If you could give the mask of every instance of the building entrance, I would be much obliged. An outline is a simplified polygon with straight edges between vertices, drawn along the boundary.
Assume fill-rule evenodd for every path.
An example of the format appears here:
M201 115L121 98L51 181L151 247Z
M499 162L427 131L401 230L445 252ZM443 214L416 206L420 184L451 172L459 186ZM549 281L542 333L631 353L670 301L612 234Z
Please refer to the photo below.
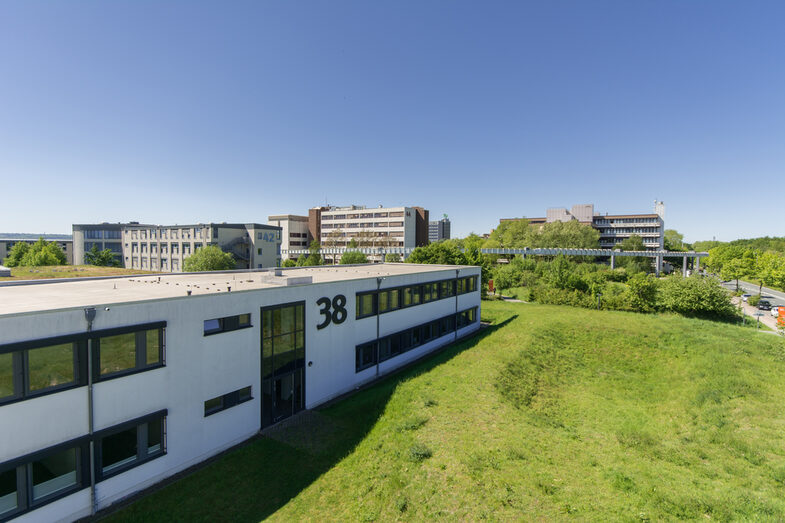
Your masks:
M261 405L261 427L263 428L286 418L303 409L305 401L305 375L304 302L298 302L261 309L262 324L261 365L262 398Z

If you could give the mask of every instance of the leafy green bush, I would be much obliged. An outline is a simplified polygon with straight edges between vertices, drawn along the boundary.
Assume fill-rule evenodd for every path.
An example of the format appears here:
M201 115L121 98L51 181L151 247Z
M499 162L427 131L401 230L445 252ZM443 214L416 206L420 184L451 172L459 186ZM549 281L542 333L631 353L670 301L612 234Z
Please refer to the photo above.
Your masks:
M627 284L629 291L629 303L632 309L641 312L650 312L654 311L657 305L657 289L658 285L656 279L643 273L638 273L628 280Z
M748 298L748 299L747 303L752 306L756 307L759 304L761 297L760 295L753 295Z
M730 320L736 319L737 315L736 309L731 302L729 294L723 290L715 280L695 275L685 278L676 275L663 279L659 286L659 309L674 312L688 316L693 316L713 319Z
M41 266L66 265L66 254L59 248L55 242L47 242L41 237L37 242L32 245L22 242L17 242L11 249L8 256L3 263L6 267L29 266Z

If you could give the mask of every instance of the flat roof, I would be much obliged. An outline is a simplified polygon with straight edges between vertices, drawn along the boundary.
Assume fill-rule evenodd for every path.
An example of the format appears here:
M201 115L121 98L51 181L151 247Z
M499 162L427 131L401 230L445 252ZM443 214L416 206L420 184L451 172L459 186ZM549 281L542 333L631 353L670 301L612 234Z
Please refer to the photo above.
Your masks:
M286 287L285 283L274 283L273 269L221 272L136 275L117 277L61 279L6 282L0 285L0 316L94 306L103 306L184 297L190 289L193 296L226 293L231 286L231 292ZM389 263L346 266L324 266L280 269L283 278L312 277L311 284L451 270L474 267L466 266Z

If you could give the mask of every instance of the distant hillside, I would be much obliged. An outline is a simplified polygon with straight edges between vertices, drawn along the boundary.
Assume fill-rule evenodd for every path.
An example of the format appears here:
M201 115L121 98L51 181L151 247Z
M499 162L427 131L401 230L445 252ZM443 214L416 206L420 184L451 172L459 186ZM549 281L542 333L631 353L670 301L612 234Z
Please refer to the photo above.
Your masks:
M34 233L0 233L0 239L18 238L29 239L37 239L41 237L44 237L51 240L53 239L70 240L72 239L72 235L68 234L56 234Z

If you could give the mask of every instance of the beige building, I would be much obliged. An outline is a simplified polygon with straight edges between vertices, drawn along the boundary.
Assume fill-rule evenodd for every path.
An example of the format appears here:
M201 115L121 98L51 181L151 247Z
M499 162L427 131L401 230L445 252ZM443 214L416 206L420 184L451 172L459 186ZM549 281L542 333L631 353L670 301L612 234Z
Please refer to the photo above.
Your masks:
M7 257L14 245L18 243L26 243L31 245L37 242L40 237L32 238L20 238L11 237L7 238L0 238L0 264L2 264L3 260ZM45 235L40 235L46 242L55 242L66 255L66 262L70 265L74 263L73 246L73 240L57 237L52 238Z
M418 207L367 208L367 206L330 207L321 211L320 226L320 243L322 247L346 247L353 239L361 247L395 247L412 248L428 244L428 210ZM331 255L327 255L328 261Z
M183 272L183 261L198 249L208 245L216 245L224 251L232 254L237 263L237 269L248 269L280 266L281 228L258 223L240 224L215 223L165 226L132 222L111 224L73 224L74 256L83 263L84 253L96 245L101 250L109 248L125 268L167 272Z
M268 220L267 224L281 228L281 249L283 253L282 257L283 261L290 258L297 259L299 255L290 255L289 250L307 249L313 240L309 227L309 217L305 216L285 214L287 215L276 215L268 216Z

